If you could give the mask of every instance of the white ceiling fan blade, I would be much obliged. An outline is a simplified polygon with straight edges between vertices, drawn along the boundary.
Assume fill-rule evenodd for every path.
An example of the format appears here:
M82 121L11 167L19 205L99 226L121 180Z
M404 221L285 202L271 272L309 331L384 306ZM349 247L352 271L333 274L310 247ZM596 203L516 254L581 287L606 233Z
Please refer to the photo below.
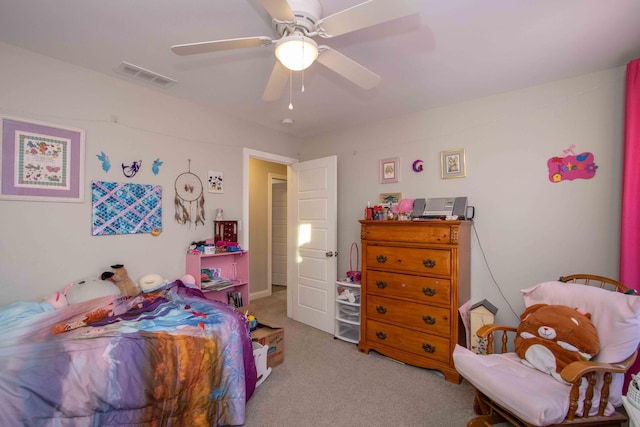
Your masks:
M364 89L368 90L378 85L381 81L381 77L348 57L324 45L319 47L321 52L317 60L318 62L347 79Z
M286 0L260 0L263 6L267 11L272 18L281 21L287 21L291 22L295 21L295 17L293 12L291 8Z
M276 61L262 97L263 101L274 101L280 99L289 78L289 70L280 63L280 61Z
M395 0L370 0L329 16L322 19L318 22L317 27L323 30L327 37L333 37L392 20L411 14L413 11L401 1Z
M251 37L212 41L175 45L171 47L171 50L178 55L187 55L207 53L228 50L245 48L266 46L272 44L273 40L269 37L265 36L260 36L256 37Z

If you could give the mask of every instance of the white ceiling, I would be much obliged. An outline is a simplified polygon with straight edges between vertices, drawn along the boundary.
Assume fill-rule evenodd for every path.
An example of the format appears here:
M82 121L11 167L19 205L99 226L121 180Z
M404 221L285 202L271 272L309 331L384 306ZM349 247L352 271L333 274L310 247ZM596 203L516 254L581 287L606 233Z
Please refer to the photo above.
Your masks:
M124 61L177 80L179 84L158 91L206 105L225 113L304 138L356 124L405 114L620 66L640 56L640 0L404 0L415 13L399 19L322 41L380 75L383 81L377 88L365 91L315 62L304 74L305 92L300 94L300 73L294 73L293 111L288 110L289 96L287 89L279 101L265 102L261 97L275 61L273 46L190 56L176 56L169 48L175 44L264 35L274 37L269 16L257 0L0 0L0 40L30 50L86 68L151 87L148 83L115 73L114 68ZM365 0L320 0L325 17ZM295 125L286 127L281 124L282 118L292 118Z

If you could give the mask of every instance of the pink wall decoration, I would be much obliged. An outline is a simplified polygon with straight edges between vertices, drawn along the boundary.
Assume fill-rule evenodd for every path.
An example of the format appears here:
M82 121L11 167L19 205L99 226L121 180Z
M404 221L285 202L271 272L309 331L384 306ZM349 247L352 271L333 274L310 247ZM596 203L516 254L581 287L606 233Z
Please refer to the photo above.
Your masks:
M569 180L580 179L590 179L594 177L598 167L595 163L593 154L588 152L584 152L577 155L572 151L576 146L572 144L568 149L564 151L562 156L553 157L549 159L547 163L549 175L549 179L552 183L556 183Z

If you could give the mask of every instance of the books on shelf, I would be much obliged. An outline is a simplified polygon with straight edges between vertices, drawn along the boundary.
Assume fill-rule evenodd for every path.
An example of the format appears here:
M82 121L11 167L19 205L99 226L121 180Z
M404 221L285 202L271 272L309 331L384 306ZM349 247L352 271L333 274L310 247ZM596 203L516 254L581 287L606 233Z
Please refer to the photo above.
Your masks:
M228 305L230 305L236 308L242 307L243 303L242 296L240 291L231 291L227 292L228 301Z
M203 282L201 286L202 290L223 290L235 286L239 284L237 281L233 281L226 279L221 278L217 278L207 282Z

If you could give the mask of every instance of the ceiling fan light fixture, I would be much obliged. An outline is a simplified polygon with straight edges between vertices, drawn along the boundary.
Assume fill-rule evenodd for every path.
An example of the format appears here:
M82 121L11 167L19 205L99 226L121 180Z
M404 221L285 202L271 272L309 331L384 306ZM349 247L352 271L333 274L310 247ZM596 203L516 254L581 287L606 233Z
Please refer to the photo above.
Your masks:
M311 38L301 35L294 34L283 38L276 44L275 54L279 61L288 69L294 71L299 71L307 68L318 58L318 47L316 42Z

